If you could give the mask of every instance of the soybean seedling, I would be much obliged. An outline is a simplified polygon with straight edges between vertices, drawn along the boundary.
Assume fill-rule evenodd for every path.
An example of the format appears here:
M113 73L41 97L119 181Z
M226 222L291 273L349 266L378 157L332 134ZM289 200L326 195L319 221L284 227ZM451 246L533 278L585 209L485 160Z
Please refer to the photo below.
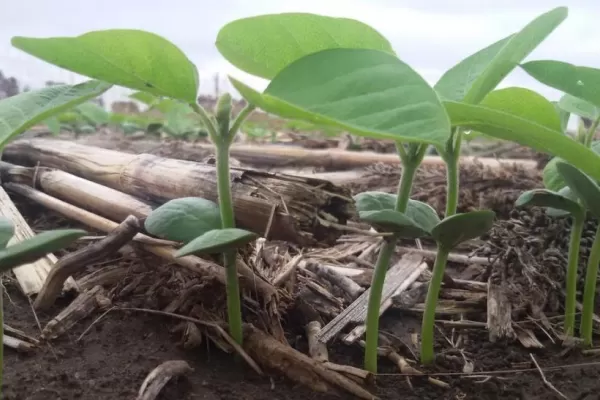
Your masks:
M585 209L579 204L569 188L565 187L558 192L554 192L547 189L536 189L527 191L521 194L514 204L518 207L533 206L545 207L547 215L557 217L570 215L572 219L571 233L570 237L569 246L567 268L566 287L564 333L566 337L573 336L575 332L576 299L577 287L577 276L580 245L585 219Z
M587 265L583 298L583 309L580 327L580 333L585 345L592 345L592 334L594 310L594 304L599 264L600 264L600 223L599 223L592 246ZM576 168L565 162L559 161L556 165L557 170L572 191L579 199L583 205L596 219L600 219L600 186L591 178Z
M178 255L199 253L211 247L208 240L216 240L215 244L223 245L228 242L233 247L252 239L255 235L235 228L229 168L229 149L241 124L255 108L248 104L231 123L231 95L225 94L219 98L214 116L210 116L206 110L198 104L197 98L199 83L197 68L178 47L160 36L146 31L127 29L114 29L89 32L75 37L38 38L13 37L12 45L43 60L79 74L146 93L153 96L163 97L190 108L198 115L216 148L219 221L214 218L215 208L213 204L197 199L170 203L158 213L164 217L167 211L172 211L172 217L180 220L185 211L176 207L182 204L184 209L192 201L196 201L195 210L199 213L187 218L196 221L207 217L214 225L192 230L199 236L188 242ZM242 343L242 323L239 287L237 273L235 251L221 247L224 252L224 265L227 271L227 299L230 334L238 343ZM213 230L223 229L217 236ZM146 226L161 227L160 223ZM189 227L188 221L184 221L183 226ZM85 58L79 57L82 52L86 54Z

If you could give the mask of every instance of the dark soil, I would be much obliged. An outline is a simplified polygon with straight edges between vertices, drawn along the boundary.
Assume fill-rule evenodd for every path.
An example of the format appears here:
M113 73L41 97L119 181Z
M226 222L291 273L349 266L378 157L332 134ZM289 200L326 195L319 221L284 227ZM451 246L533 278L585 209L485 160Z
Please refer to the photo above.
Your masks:
M6 400L134 399L147 373L166 360L186 360L195 371L168 383L158 398L162 400L213 399L289 400L351 398L344 394L340 397L316 393L280 377L260 378L245 365L205 341L193 351L179 346L181 334L172 332L178 321L140 312L128 312L116 310L101 317L99 313L83 320L68 333L30 354L18 353L7 347L5 351L5 376L2 390ZM450 390L434 386L424 378L399 376L397 368L385 359L381 360L377 386L371 389L380 399L483 399L561 399L543 380L531 359L531 353L543 370L546 379L571 400L600 399L600 356L585 356L576 350L566 351L554 338L535 333L545 347L541 349L527 349L517 342L490 343L485 329L456 330L444 329L436 333L438 360L433 367L416 367L451 385ZM529 299L524 279L523 260L528 267L548 267L545 277L536 276L541 292L554 297L556 289L540 283L549 278L561 286L560 260L551 259L553 248L564 254L564 243L568 235L563 229L552 228L549 221L533 212L511 214L512 204L520 191L540 184L539 175L508 169L503 176L491 176L489 171L472 170L462 173L461 211L488 206L497 211L500 219L481 253L496 254L500 246L510 246L514 251L500 260L503 268L513 273L516 301ZM5 279L5 323L36 337L39 333L38 324L29 303L12 282ZM445 179L438 172L424 171L417 180L416 197L426 200L439 209L443 203ZM148 276L139 285L145 291L148 283L172 273L163 262L152 259L142 261L115 259L106 261ZM382 319L382 329L404 339L419 330L420 316L396 311L387 313ZM77 225L15 199L24 216L36 230ZM330 346L330 360L337 363L361 366L363 354L361 347L335 343ZM393 171L375 171L368 187L356 185L355 190L395 190ZM306 350L306 339L300 335L301 327L288 318L283 324L292 344L302 351ZM113 303L152 308L150 303L135 291L129 296L113 295ZM73 299L63 298L50 311L37 315L42 326L65 307ZM549 300L539 302L551 319L561 311L548 306ZM475 377L462 374L466 359L473 364ZM410 346L405 346L401 354L412 360ZM521 321L528 312L523 311L514 318ZM518 258L518 254L528 254L530 258ZM462 335L460 344L456 345L458 335ZM521 228L515 231L515 221Z

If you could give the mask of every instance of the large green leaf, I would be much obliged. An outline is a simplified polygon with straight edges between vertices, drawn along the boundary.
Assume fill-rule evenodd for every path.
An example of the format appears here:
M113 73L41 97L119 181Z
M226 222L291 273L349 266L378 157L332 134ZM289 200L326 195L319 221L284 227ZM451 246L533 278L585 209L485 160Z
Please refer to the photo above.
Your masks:
M543 182L545 187L550 190L554 191L558 191L566 186L566 183L558 172L556 168L556 163L561 161L561 157L554 157L547 163L543 170ZM594 141L591 146L591 150L600 156L600 141Z
M62 249L81 237L87 234L85 230L69 229L63 229L61 230L49 231L41 233L23 241L7 247L0 251L0 272L4 272L21 265L35 261L49 253Z
M600 180L600 156L589 148L571 139L562 133L530 120L501 111L486 107L455 102L445 102L446 109L451 119L453 126L459 126L481 132L493 137L518 143L525 146L560 157L595 178Z
M557 170L569 187L577 196L585 206L596 218L600 218L600 186L592 179L584 173L570 164L560 161L556 165Z
M544 84L591 103L596 107L600 107L600 69L575 65L565 62L550 60L540 60L538 61L532 61L522 64L521 68L534 78Z
M185 197L169 201L152 211L145 221L144 225L147 232L151 234L166 239L186 243L200 236L208 231L221 228L221 222L220 211L216 203L209 200L197 197Z
M569 121L570 119L571 113L560 106L559 102L554 101L552 102L558 114L561 121L561 129L563 133L567 134L567 130Z
M256 239L258 235L252 232L237 228L229 228L225 229L217 229L209 231L188 243L177 251L175 257L181 257L192 254L210 254L221 253L225 251L241 247Z
M562 211L566 214L572 214L576 215L580 214L584 211L578 202L558 192L551 191L546 189L534 189L522 193L515 202L515 206L519 207L528 206L535 206L549 208ZM557 215L557 211L553 211L553 215Z
M199 85L198 72L195 66L179 48L161 36L146 31L129 29L111 29L90 32L74 37L57 37L47 38L13 37L12 44L23 51L50 63L79 74L136 90L140 90L159 95L172 97L188 102L195 102Z
M518 87L510 87L493 91L486 96L479 105L489 108L508 113L536 123L557 132L562 132L562 126L560 117L554 105L543 96L529 89Z
M558 102L558 106L569 113L593 120L600 118L600 107L594 105L586 101L573 96L569 94L564 94Z
M232 79L233 84L246 100L268 112L286 118L303 120L315 123L343 128L357 135L376 138L436 144L445 143L450 135L450 124L446 113L436 93L419 74L395 56L381 51L360 49L330 49L309 55L294 62L282 70L273 80L262 95L238 81Z
M564 7L558 7L537 17L518 32L507 37L479 51L460 62L444 74L435 86L436 91L446 100L461 101L474 104L478 103L506 77L524 59L541 43L542 43L555 28L564 21L568 14L568 9Z
M0 249L4 249L8 244L8 243L14 235L15 230L14 225L11 220L0 216Z
M433 228L431 234L439 246L447 251L451 250L461 243L478 237L486 233L492 228L495 217L495 212L487 210L480 210L459 214L455 214L442 220L437 226Z
M26 92L0 100L0 151L11 138L21 133L40 122L52 116L90 99L99 96L112 86L105 82L91 80L77 85L60 85L48 87L38 90Z
M394 53L389 41L373 28L359 21L346 18L338 18L307 13L283 13L255 16L235 20L222 27L217 36L216 47L231 64L248 73L267 79L272 79L286 66L304 56L323 50L337 48L354 48L379 50Z

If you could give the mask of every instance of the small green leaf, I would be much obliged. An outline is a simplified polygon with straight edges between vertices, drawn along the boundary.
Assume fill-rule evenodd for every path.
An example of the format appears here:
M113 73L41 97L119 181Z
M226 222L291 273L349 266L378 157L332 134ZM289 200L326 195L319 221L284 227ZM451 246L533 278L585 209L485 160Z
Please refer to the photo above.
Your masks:
M600 69L575 65L565 62L550 60L540 60L538 61L532 61L522 64L521 68L538 81L546 85L559 90L590 103L597 107L600 107L600 73Z
M543 96L529 89L517 87L510 87L493 91L486 96L479 105L489 108L508 113L538 124L557 132L563 132L560 118L554 105Z
M11 220L0 216L0 249L4 249L8 244L14 235L15 230L14 225Z
M42 121L48 128L53 135L59 135L61 132L61 124L59 120L56 116L52 116L43 121Z
M590 149L566 136L560 131L553 130L543 125L519 116L486 107L455 102L444 102L445 106L453 125L481 132L493 137L518 143L536 150L560 157L600 181L600 170L598 166L600 162L600 156Z
M199 85L198 72L195 66L179 48L161 36L146 31L130 29L111 29L90 32L74 37L57 37L47 38L13 37L11 42L13 46L33 56L72 72L132 89L148 92L156 95L172 97L183 101L195 103Z
M578 198L567 185L557 192L560 195L576 203L581 207L578 202ZM559 209L553 208L546 208L546 214L551 217L563 217L570 214L569 213ZM586 212L582 207L581 210L582 212Z
M431 234L438 243L439 246L448 251L451 250L461 243L478 237L489 231L493 226L495 215L494 211L485 210L481 210L460 214L456 214L444 219L436 226L432 230Z
M393 55L381 51L360 49L330 49L309 55L294 62L281 71L273 80L263 94L257 92L235 80L231 79L234 86L248 102L256 105L265 111L286 118L302 120L329 126L337 126L357 135L375 138L439 144L445 143L450 135L450 128L447 115L437 95L424 79L409 66Z
M145 221L144 225L147 232L158 237L179 242L187 243L211 230L219 229L221 226L220 210L217 204L209 200L197 197L186 197L171 200L152 211Z
M256 16L239 19L227 24L219 31L216 42L217 49L231 64L245 72L267 79L275 77L283 68L302 57L323 50L337 48L352 48L380 50L393 54L394 52L389 41L373 28L357 20L325 16L307 13L282 13Z
M81 237L87 234L85 230L69 229L56 230L44 232L23 241L7 247L0 251L0 272L4 272L21 265L35 261L49 253L62 249Z
M554 157L547 163L543 170L543 181L545 188L555 192L566 186L566 183L558 172L556 168L556 163L562 160L558 157ZM591 146L591 150L600 156L600 141L594 141Z
M104 108L97 104L92 102L85 102L74 108L86 121L94 126L106 125L109 121L109 114Z
M385 209L387 210L369 211L365 211L359 212L359 218L363 221L368 223L379 231L390 232L397 233L401 238L413 239L420 238L428 235L429 233L426 227L422 226L417 222L403 213L393 210Z
M85 101L98 96L110 88L110 84L98 81L89 81L76 85L60 85L48 87L38 90L26 92L0 100L0 150L15 136L44 120Z
M569 164L559 160L556 165L558 172L573 192L582 202L585 206L596 218L600 218L600 186L592 179L580 170Z
M600 107L595 106L587 101L580 99L569 94L564 94L558 102L558 106L562 109L568 112L588 119L595 120L600 117Z
M564 212L568 214L575 214L573 215L581 214L583 211L582 207L575 201L570 199L562 194L545 189L532 189L521 194L514 204L518 207L529 206L535 206L556 209Z
M225 229L217 229L211 230L194 239L181 248L176 252L175 257L181 257L192 254L210 254L221 253L228 250L244 246L258 237L255 233L237 228L229 228Z
M557 7L537 17L518 32L507 37L481 50L465 59L444 74L434 88L446 99L456 101L463 101L467 103L477 104L507 76L511 71L549 36L552 31L566 19L569 10L565 7Z
M150 93L143 91L138 91L129 95L128 97L134 100L136 100L148 106L151 106L160 100L160 97L158 97Z
M385 210L394 210L397 202L397 195L383 192L373 191L357 193L353 198L355 201L357 212Z
M164 126L173 136L181 136L198 129L202 125L196 117L196 115L188 104L182 103L178 103L173 105L166 114L166 122Z

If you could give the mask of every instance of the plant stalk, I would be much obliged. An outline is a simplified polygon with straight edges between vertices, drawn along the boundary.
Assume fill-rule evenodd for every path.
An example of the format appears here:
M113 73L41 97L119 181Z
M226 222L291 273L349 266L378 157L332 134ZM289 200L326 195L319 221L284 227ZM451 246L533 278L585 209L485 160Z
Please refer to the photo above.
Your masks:
M576 299L579 253L580 245L585 219L585 213L580 213L580 215L573 215L572 220L573 221L571 231L568 257L566 289L565 308L565 312L564 333L566 337L574 336L575 330Z
M593 122L590 128L585 137L584 145L587 147L590 147L597 129L600 124L600 116L593 121Z
M434 352L434 328L437 303L447 261L449 253L449 251L438 245L438 249L433 268L432 277L429 286L426 299L425 308L422 321L421 336L421 360L422 364L432 363L435 357Z
M580 333L586 346L590 346L592 344L593 322L594 311L595 293L597 285L597 278L600 261L600 225L599 223L595 236L590 255L588 261L585 281L582 317L580 327Z
M366 339L364 365L366 370L374 374L377 373L379 318L380 314L381 298L386 275L398 238L394 236L387 239L381 248L375 268L370 289L366 322ZM416 157L413 159L405 156L407 154L400 153L404 163L402 175L400 183L398 187L396 211L403 212L405 211L409 201L413 182L420 160Z

